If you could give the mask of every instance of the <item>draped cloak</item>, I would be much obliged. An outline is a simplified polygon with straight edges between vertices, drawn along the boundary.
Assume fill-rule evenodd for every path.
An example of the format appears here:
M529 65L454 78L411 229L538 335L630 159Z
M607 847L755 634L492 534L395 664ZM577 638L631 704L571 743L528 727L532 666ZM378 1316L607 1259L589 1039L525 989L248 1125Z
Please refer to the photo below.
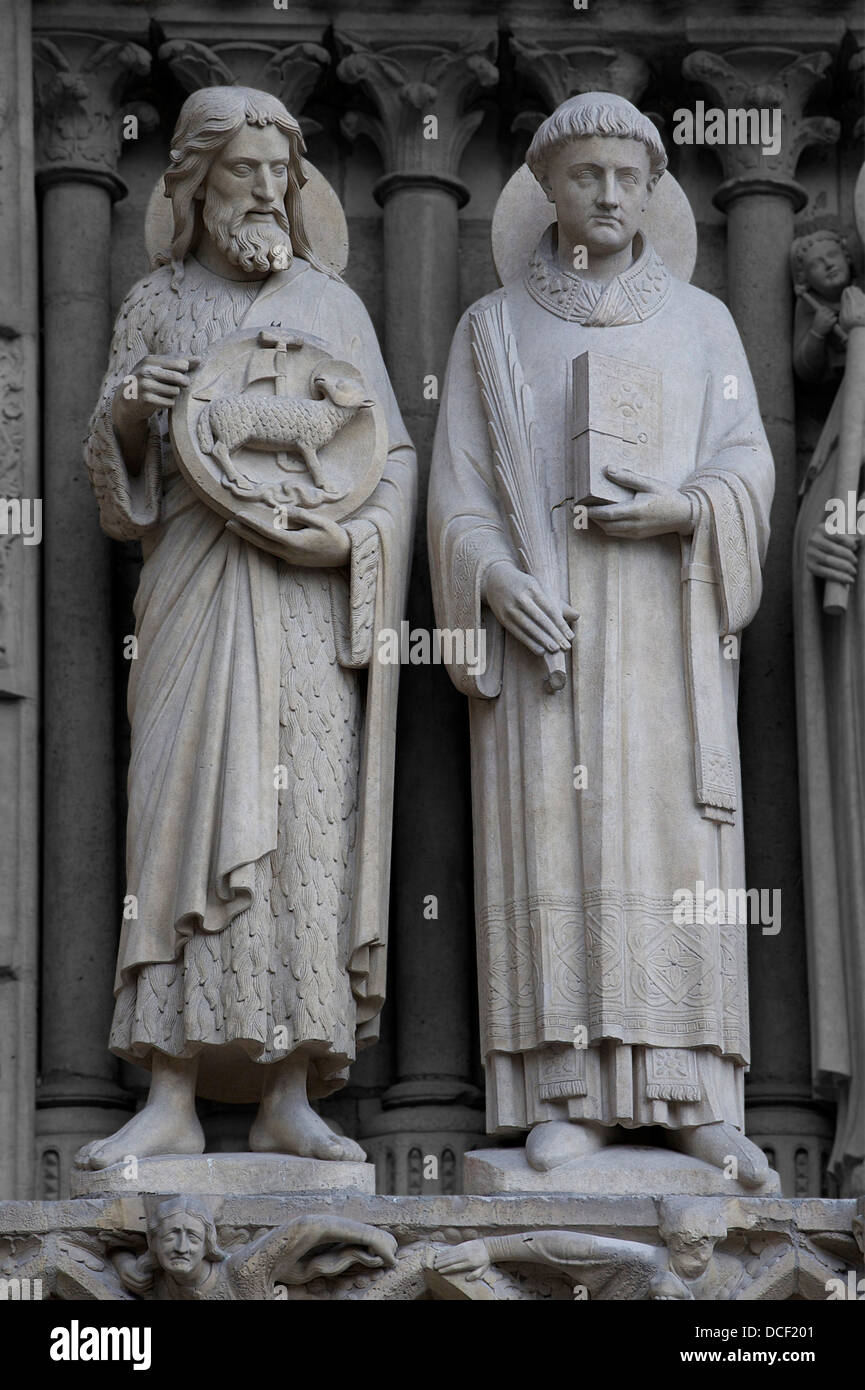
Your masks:
M736 714L738 649L723 637L743 630L758 608L774 472L748 365L732 319L719 300L671 276L653 248L639 236L630 268L602 287L560 267L549 228L523 277L477 303L476 311L504 296L525 381L530 389L559 589L580 610L565 688L556 694L543 689L543 661L502 628L484 603L485 575L497 560L518 561L496 485L487 423L472 361L469 313L460 321L452 346L435 439L429 506L429 547L437 621L442 628L486 629L487 665L483 675L452 663L453 682L470 698L476 908L482 1051L486 1070L488 1130L506 1134L554 1117L677 1127L726 1120L743 1127L743 1073L748 1059L746 926L738 912L724 923L676 921L674 893L742 889L745 882ZM663 430L660 476L694 499L695 535L626 540L571 526L574 497L566 385L572 360L588 349L662 372Z
M262 869L287 837L294 836L310 858L316 857L315 829L338 839L351 812L354 832L346 940L340 949L348 1002L321 1041L333 1054L311 1064L310 1094L324 1094L343 1081L355 1047L375 1041L385 990L394 746L398 668L372 661L378 629L398 627L405 601L415 500L415 460L367 313L350 288L298 258L258 286L223 281L189 257L179 287L169 266L160 268L132 289L119 314L108 371L84 452L106 532L119 540L141 537L144 562L135 603L137 656L131 664L128 705L132 733L127 844L127 902L134 905L122 922L115 986L119 1005L157 964L181 961L186 947L218 937L265 896L274 915L292 911L275 880L263 891ZM238 326L291 328L318 337L333 356L353 362L384 409L389 439L385 471L374 493L345 524L353 550L345 571L296 568L225 530L224 520L193 495L173 461L163 410L152 416L142 473L128 472L112 426L111 401L118 383L146 353L200 353L215 339ZM352 805L332 809L327 800L330 768L314 745L322 727L294 697L293 682L307 681L310 703L340 697L320 688L334 664L364 675L358 769L346 786ZM260 1084L237 1049L222 1048L200 1091L215 1098L253 1099ZM277 767L293 739L304 746L303 797L291 802L278 789ZM324 672L302 671L310 622L325 627ZM277 1059L271 1018L267 1037L241 1030L241 1042L252 1062ZM286 609L286 580L297 574L292 593L312 595L307 611L294 618ZM130 1043L113 1049L149 1066L149 1046ZM311 979L317 969L312 940L304 968ZM227 987L239 993L248 985L243 970ZM205 990L198 1000L218 1013L219 1001ZM304 895L296 870L287 897ZM285 645L296 650L286 668ZM228 975L239 966L223 957ZM346 686L349 713L357 705Z
M835 1142L829 1165L842 1183L848 1170L865 1159L865 743L865 571L860 548L856 579L850 587L846 613L828 617L822 610L825 581L814 576L807 567L806 548L813 531L826 520L826 501L837 496L837 458L843 391L863 387L845 378L834 400L808 471L794 539L794 618L796 641L796 694L804 880L810 990L812 1070L816 1094L839 1103Z

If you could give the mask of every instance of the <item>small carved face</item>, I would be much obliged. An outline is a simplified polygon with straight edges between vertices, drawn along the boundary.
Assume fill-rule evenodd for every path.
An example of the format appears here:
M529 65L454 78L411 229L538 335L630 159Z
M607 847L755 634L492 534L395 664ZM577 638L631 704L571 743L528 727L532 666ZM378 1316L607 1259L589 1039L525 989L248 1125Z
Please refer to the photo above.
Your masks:
M233 137L214 158L205 182L207 191L232 208L246 227L277 225L276 214L284 211L284 201L288 186L291 148L288 137L273 124L262 128L247 125Z
M204 1224L198 1217L182 1212L178 1212L169 1217L160 1225L153 1241L154 1252L161 1267L183 1282L193 1280L201 1268L204 1258L206 1233Z
M655 180L651 175L649 152L641 141L616 137L592 136L570 140L552 153L548 160L543 186L548 198L556 207L561 248L563 235L569 245L586 245L589 255L604 256L616 254L626 249L639 229Z
M713 1255L716 1240L710 1236L696 1236L677 1233L670 1233L666 1239L672 1268L677 1275L685 1279L695 1279L705 1271Z
M805 260L805 276L810 287L824 299L837 299L850 281L850 267L843 249L834 238L826 238L817 241L809 248Z

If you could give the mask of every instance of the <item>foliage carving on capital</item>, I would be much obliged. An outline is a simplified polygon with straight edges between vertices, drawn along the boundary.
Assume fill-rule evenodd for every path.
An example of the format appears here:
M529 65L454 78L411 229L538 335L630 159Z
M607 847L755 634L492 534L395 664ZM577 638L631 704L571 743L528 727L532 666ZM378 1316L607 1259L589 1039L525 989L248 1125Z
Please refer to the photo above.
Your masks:
M551 45L549 41L539 42L514 35L510 41L517 72L528 80L542 98L546 112L552 111L572 96L591 91L613 92L637 105L649 81L649 66L640 56L624 50L583 45Z
M183 38L168 41L159 49L159 58L169 66L177 79L188 93L203 87L240 85L266 91L279 98L296 118L308 101L324 69L330 64L331 58L327 50L315 42L301 41L286 45L261 42L224 42L209 46L194 40ZM308 131L314 124L306 121L303 127Z
M804 110L813 93L823 80L833 58L826 51L797 54L792 50L771 48L746 48L723 55L705 50L694 51L684 59L682 71L685 77L703 87L711 99L724 110L780 110L781 132L780 147L777 152L764 153L760 143L724 143L717 146L726 180L771 180L782 186L794 180L800 155L809 145L835 143L841 131L838 122L826 116L804 116Z
M492 87L498 82L498 71L493 62L494 40L465 44L429 42L395 43L373 48L344 32L337 39L343 55L337 68L338 78L349 85L359 84L375 106L377 112L352 111L342 120L343 133L350 139L367 134L379 149L386 174L456 180L463 151L484 116L481 110L466 111L466 106L479 90Z
M122 103L131 81L149 75L152 56L140 45L82 33L57 34L37 34L34 40L34 81L40 174L73 168L118 184L117 171L122 142L124 116L135 115L147 128L152 125L156 113L144 102Z

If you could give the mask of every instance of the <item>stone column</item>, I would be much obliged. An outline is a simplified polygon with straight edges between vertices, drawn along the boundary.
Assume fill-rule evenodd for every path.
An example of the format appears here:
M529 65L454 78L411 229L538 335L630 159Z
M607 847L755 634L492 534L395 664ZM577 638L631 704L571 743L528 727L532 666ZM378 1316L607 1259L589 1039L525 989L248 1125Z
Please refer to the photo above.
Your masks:
M477 1006L474 984L474 939L467 708L442 668L422 669L406 666L402 670L398 732L391 925L394 972L396 1078L383 1095L382 1109L366 1114L361 1139L379 1168L380 1190L409 1194L461 1190L461 1155L479 1142L484 1120L472 1082ZM381 154L384 172L373 192L383 208L385 257L385 354L397 397L420 458L420 502L408 612L411 627L434 627L428 568L425 504L432 437L451 337L459 315L459 210L470 196L458 177L461 154L483 115L465 108L476 92L497 82L492 25L480 36L477 22L463 32L408 41L387 34L372 47L344 32L337 35L340 80L361 87L371 109L351 111L342 124L348 137L370 136Z
M109 262L112 202L126 191L116 172L121 144L122 95L130 78L149 72L150 55L140 46L85 33L37 35L34 48L43 224L45 535L44 618L44 816L41 1087L37 1128L44 1196L65 1194L72 1155L81 1143L111 1132L128 1117L128 1099L116 1082L116 1063L107 1049L116 948L122 905L117 870L114 759L114 699L109 542L99 529L96 507L82 459L82 443L106 365L111 333Z
M38 440L38 312L33 150L30 4L26 3L0 10L0 85L6 96L0 124L0 290L0 592L0 883L4 884L0 912L0 1200L34 1196L34 1112L37 1042L39 769L38 754L40 618L38 604L41 547L32 528L26 545L20 519L38 520L41 503Z
M793 655L791 558L797 503L792 335L793 312L789 257L795 215L808 198L794 178L799 156L808 145L837 140L838 124L825 118L802 116L805 106L832 61L828 53L799 54L786 48L752 47L717 53L697 50L684 60L683 71L719 108L781 108L782 117L781 151L766 157L756 145L719 145L724 178L713 199L727 214L729 304L746 349L776 467L777 481L761 608L743 640L739 709L748 886L781 890L782 924L778 936L764 936L757 925L750 932L751 1070L747 1088L747 1132L770 1153L789 1195L820 1195L821 1168L831 1136L824 1113L812 1100L798 797Z

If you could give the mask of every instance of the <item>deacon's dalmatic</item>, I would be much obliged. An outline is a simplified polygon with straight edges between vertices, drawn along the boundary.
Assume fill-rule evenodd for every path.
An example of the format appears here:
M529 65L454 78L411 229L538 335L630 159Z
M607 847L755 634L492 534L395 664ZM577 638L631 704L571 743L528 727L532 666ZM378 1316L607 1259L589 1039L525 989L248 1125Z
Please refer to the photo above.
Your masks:
M452 680L470 699L479 983L489 1131L500 1134L528 1131L527 1158L537 1168L548 1169L604 1143L615 1126L665 1125L679 1147L719 1165L735 1154L741 1181L759 1187L768 1175L766 1159L742 1134L748 1031L745 923L677 923L673 895L700 882L723 891L745 886L736 709L739 635L759 606L774 473L748 366L731 316L720 301L673 276L643 229L649 199L667 161L652 123L622 98L595 92L566 102L537 131L526 158L557 214L518 277L470 308L456 329L440 411L429 496L429 541L437 620L443 627L487 629L487 668L481 676L452 663Z

